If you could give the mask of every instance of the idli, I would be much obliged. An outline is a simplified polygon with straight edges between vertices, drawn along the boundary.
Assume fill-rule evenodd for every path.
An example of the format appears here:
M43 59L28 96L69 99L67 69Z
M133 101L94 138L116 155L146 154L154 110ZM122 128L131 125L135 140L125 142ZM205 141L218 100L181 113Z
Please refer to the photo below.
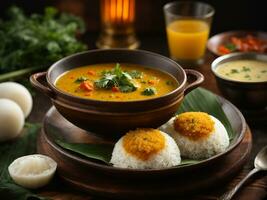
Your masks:
M178 147L174 140L167 134L159 130L150 128L144 129L137 129L129 132L125 135L116 143L112 153L112 157L110 162L116 167L124 168L141 169L159 169L166 168L174 166L179 165L181 161L180 152Z
M229 145L229 137L225 128L223 124L219 120L212 116L206 113L202 112L186 112L176 116L172 118L165 124L160 127L160 131L161 130L169 134L176 142L180 150L182 157L193 159L204 159L223 152L226 150Z

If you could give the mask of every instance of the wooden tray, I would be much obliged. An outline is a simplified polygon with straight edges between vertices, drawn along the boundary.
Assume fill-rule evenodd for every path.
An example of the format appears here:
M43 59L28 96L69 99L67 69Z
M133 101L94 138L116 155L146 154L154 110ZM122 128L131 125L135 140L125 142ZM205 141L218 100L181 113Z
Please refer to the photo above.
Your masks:
M149 172L145 175L140 176L137 172L130 175L117 173L103 167L100 169L98 164L94 165L88 164L82 156L76 154L63 149L56 145L51 137L51 132L58 134L66 140L70 142L102 142L102 140L74 126L60 115L55 108L51 108L47 114L44 123L44 127L38 139L38 152L52 157L58 164L58 175L71 186L98 196L126 199L133 198L153 198L172 195L190 195L200 190L204 190L213 186L221 184L232 177L235 173L239 171L247 160L252 147L252 138L249 128L247 127L244 139L234 150L224 156L224 158L208 164L200 166L196 165L188 170L183 170L182 173L175 173L171 170L170 173L153 173L153 177Z

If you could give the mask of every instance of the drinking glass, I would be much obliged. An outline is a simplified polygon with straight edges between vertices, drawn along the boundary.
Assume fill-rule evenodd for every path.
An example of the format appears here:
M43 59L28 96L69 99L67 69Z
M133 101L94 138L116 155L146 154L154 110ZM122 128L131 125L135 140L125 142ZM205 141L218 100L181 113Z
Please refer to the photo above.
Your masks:
M183 64L189 64L193 65L202 63L206 48L206 45L210 30L213 15L215 11L213 7L205 3L200 2L182 1L167 3L163 8L165 17L166 24L166 28L170 57L175 60Z

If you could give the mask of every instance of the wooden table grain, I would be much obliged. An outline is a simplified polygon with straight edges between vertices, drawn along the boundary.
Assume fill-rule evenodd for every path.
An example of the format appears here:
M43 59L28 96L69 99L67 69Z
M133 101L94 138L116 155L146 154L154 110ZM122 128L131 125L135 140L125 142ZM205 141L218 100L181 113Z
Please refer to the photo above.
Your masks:
M251 129L253 138L253 147L250 159L243 169L233 180L223 187L218 188L218 190L203 194L196 195L193 199L199 200L210 199L215 199L228 189L234 186L249 170L253 168L253 161L255 156L260 149L267 144L267 121L261 121L261 123L250 123L250 119L246 118ZM57 178L53 183L39 192L39 194L57 200L88 200L93 198L83 192L72 189L68 187ZM246 186L239 192L235 199L260 200L267 198L267 177L265 173L261 173L250 180ZM167 56L168 54L165 36L151 35L145 35L140 38L142 43L140 48L146 50L162 54ZM215 93L221 95L216 85L215 79L211 71L210 66L211 63L216 57L207 51L205 58L205 61L203 65L193 68L199 71L205 76L205 80L202 86L203 87ZM30 116L29 120L33 122L42 122L44 116L46 112L51 106L50 99L37 91L34 100L33 110ZM96 38L94 35L87 35L86 41L90 49L94 49L94 42ZM190 66L183 66L186 68L190 68Z

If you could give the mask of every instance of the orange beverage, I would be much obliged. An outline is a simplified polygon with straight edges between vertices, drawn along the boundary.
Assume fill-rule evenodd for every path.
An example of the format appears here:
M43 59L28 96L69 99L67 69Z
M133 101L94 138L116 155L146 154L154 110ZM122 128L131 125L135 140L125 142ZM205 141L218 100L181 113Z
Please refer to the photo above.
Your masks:
M173 59L186 66L196 66L201 64L204 60L204 56L206 47L206 43L208 38L213 15L215 11L213 7L208 4L202 2L188 1L174 1L166 4L163 9L166 23L166 29L169 49L170 57Z
M171 57L176 60L195 60L200 59L204 55L206 47L206 43L208 38L209 32L209 26L206 22L201 20L193 19L184 20L180 19L172 22L167 25L167 35L170 54Z

